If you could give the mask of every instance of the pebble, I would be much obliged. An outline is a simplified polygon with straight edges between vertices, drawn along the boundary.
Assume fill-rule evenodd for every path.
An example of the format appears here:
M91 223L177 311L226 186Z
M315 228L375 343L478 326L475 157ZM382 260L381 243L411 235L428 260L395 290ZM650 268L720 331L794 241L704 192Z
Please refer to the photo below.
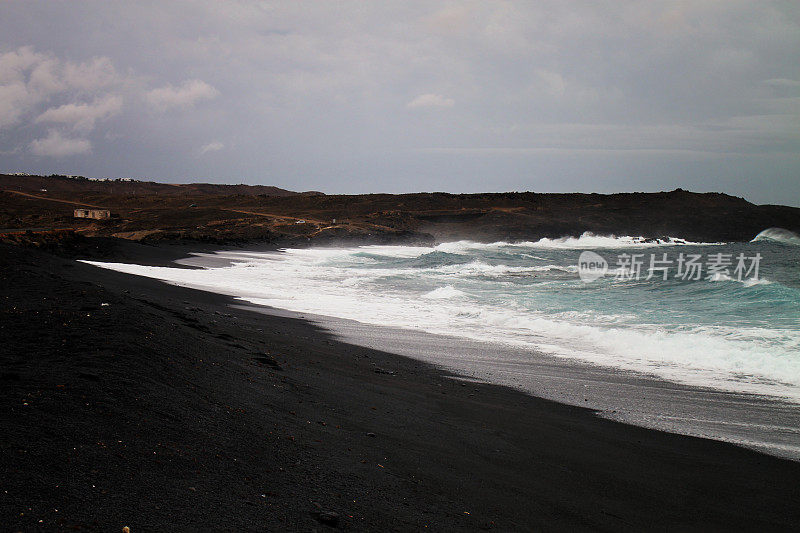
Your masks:
M319 511L317 512L312 512L312 514L316 520L323 524L333 527L338 527L340 518L338 513L331 511Z

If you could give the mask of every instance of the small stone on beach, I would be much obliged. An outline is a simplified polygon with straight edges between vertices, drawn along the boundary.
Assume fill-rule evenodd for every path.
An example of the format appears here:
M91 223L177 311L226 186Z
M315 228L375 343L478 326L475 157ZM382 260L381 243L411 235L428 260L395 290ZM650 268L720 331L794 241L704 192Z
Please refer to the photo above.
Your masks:
M331 511L316 511L311 513L314 518L321 523L333 527L337 527L339 523L339 514L335 512Z

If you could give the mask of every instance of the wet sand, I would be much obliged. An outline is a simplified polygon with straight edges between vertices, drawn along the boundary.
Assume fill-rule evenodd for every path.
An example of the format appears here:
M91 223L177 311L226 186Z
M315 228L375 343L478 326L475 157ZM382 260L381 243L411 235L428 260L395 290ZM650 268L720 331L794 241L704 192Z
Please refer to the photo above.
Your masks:
M666 381L655 376L590 364L579 360L548 355L526 347L473 340L461 337L430 334L423 331L375 326L339 318L265 308L244 303L233 307L304 319L320 326L342 341L364 347L387 351L426 362L453 373L455 379L471 382L491 383L508 386L527 394L593 410L600 416L653 429L732 442L776 456L800 461L800 405L781 398L739 393Z
M0 339L0 429L0 523L4 530L133 530L322 530L332 527L355 530L514 530L547 529L608 530L742 528L790 529L800 527L800 464L724 443L645 429L598 417L592 410L534 397L509 387L464 382L429 363L344 341L310 321L236 307L230 298L104 270L28 249L0 247L1 306ZM175 256L153 248L152 261Z

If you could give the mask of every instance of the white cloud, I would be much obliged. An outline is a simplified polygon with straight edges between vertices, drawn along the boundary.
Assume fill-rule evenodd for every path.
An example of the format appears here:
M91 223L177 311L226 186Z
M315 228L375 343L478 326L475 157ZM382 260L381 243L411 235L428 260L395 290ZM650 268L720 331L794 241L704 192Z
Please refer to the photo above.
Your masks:
M32 68L29 77L28 85L29 89L42 95L54 94L64 89L64 84L59 73L59 62L53 59L43 59Z
M89 61L80 63L59 60L48 54L36 52L31 46L23 46L16 50L0 54L0 85L18 82L25 82L29 91L44 95L73 90L95 91L122 81L122 77L118 75L110 58L103 56L95 57Z
M0 54L0 129L13 126L24 120L27 115L46 103L53 97L65 94L76 94L97 93L105 90L109 87L121 84L124 80L117 73L110 59L106 57L96 57L87 62L79 63L57 59L47 54L36 52L31 46L24 46L12 51ZM71 109L67 104L57 114L48 116L59 117L52 122L67 122L65 115L92 112L88 109ZM116 104L115 97L108 97L100 100L113 108ZM93 122L80 122L79 129L91 129Z
M42 93L29 83L27 73L47 60L45 56L35 53L31 47L22 47L14 51L0 54L0 128L16 125L30 108L43 99Z
M186 81L179 87L169 85L149 91L146 95L146 99L151 105L160 110L172 108L189 107L193 106L200 101L212 99L219 95L219 91L207 83L201 80L195 79Z
M222 150L224 147L223 143L217 141L213 141L201 147L200 152L201 154L205 154L211 152Z
M34 52L33 48L29 46L25 46L13 51L0 54L0 83L5 84L17 81L23 78L25 71L29 70L35 65L45 60L46 56Z
M17 82L5 85L0 85L0 128L11 126L19 122L20 118L29 104L29 95L24 83Z
M97 99L91 104L66 104L59 107L49 109L40 115L35 122L39 123L44 122L58 123L70 125L77 131L88 132L94 129L96 121L110 118L121 111L123 99L119 96L108 96L102 99Z
M426 107L453 107L456 102L452 99L439 94L428 93L426 94L422 94L416 97L405 106L410 109Z
M65 84L73 88L88 90L93 90L111 85L118 81L118 76L111 60L107 57L95 57L91 61L83 63L73 63L69 62L65 63L63 70L63 79Z
M47 137L32 141L30 145L30 152L35 155L42 156L58 157L88 153L91 152L92 147L90 142L86 139L64 137L56 130L49 130Z

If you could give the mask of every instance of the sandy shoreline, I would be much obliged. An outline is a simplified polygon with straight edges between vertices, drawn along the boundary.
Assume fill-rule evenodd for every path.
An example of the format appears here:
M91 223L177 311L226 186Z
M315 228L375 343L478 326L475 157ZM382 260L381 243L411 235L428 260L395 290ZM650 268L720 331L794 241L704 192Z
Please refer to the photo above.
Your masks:
M308 320L345 342L417 359L468 379L508 386L530 395L597 411L599 416L652 429L731 442L780 457L800 460L800 405L786 398L715 389L707 386L669 381L657 376L584 362L578 359L552 356L528 347L429 333L421 330L372 325L347 319L252 305L244 298L244 303L235 308ZM132 261L170 267L218 268L231 266L230 250L197 251L187 247L181 250L192 255L172 261L164 261L167 257L141 257L142 249L131 246ZM275 247L235 248L236 258L245 259L250 255L263 260L265 251L280 254Z
M321 327L344 342L368 348L386 351L432 364L465 380L503 385L537 397L594 410L602 417L639 426L685 435L717 439L751 448L771 455L800 461L800 406L782 398L732 392L665 381L655 376L594 365L579 360L558 357L519 347L397 328L381 327L333 317L265 309L247 304L232 307L306 319Z
M654 526L678 528L713 526L789 528L800 526L800 465L724 443L652 431L600 418L589 410L526 395L507 387L459 382L429 363L342 341L309 321L234 308L230 298L107 271L37 252L4 246L0 251L4 291L2 333L2 484L0 522L10 530L118 530L126 524L133 530L307 530L333 527L353 529L524 530L540 527L582 529L637 529ZM171 261L175 254L152 248L152 261Z

